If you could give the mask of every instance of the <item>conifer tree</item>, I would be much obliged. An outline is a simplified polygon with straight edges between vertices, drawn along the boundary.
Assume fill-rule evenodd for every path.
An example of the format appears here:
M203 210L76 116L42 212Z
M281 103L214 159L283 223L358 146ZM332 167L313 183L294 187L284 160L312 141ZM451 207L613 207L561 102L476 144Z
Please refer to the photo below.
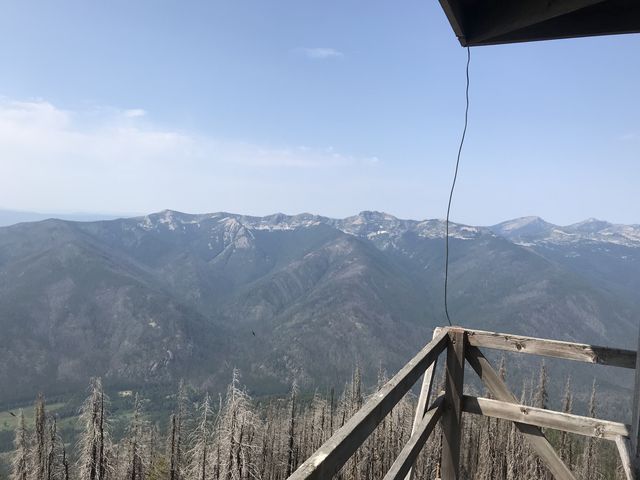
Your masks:
M573 454L572 443L569 435L566 431L561 431L560 436L560 443L559 454L561 459L570 467L573 463ZM567 413L572 413L573 401L571 382L570 376L568 376L566 382L562 402L562 412Z
M47 459L47 480L68 480L69 475L66 457L66 451L63 443L57 431L57 420L55 416L49 421L49 425L48 434L49 432Z
M597 477L597 459L595 453L596 450L594 438L588 437L586 441L582 456L581 475L584 480L595 480ZM595 418L597 406L596 405L596 383L594 378L589 404L589 416Z
M542 361L539 375L538 384L534 398L534 407L546 409L548 408L548 375L546 365L544 361Z
M145 460L143 457L145 447L144 443L145 435L145 427L143 422L141 408L142 410L141 402L137 393L134 400L134 410L132 419L128 429L128 449L126 463L126 480L144 480Z
M187 407L188 397L186 385L183 379L179 382L178 395L178 400L176 412L175 427L175 436L173 446L174 450L173 453L174 457L172 468L172 476L171 480L182 480L182 473L184 468L183 461L183 447L184 435L183 431L187 417Z
M90 395L85 401L81 409L80 418L84 428L80 438L79 445L80 455L78 460L79 480L107 480L110 468L109 461L110 440L109 423L107 417L107 409L108 399L104 393L101 378L95 378L91 380Z
M233 480L243 480L247 478L256 476L259 468L254 458L254 450L257 450L256 434L260 428L260 422L252 407L250 398L245 390L241 388L239 372L234 370L232 381L228 388L220 414L218 418L216 434L218 444L228 448L228 454L225 461L221 466L221 477ZM298 457L294 455L294 459Z
M35 409L34 431L32 452L29 469L31 478L35 480L43 480L48 478L48 447L47 422L44 395L40 393L37 398L34 411Z
M167 444L168 446L168 480L179 480L180 476L179 451L180 436L178 419L175 413L170 416L169 427L169 436Z
M15 437L14 441L15 449L13 453L11 469L10 480L27 480L29 472L29 461L28 432L27 432L23 410L21 408L18 418L18 425L15 431Z
M548 392L548 377L546 365L543 359L539 374L538 383L533 400L533 406L539 408L547 409L549 397ZM543 480L550 479L551 477L539 456L535 454L532 454L532 462L529 471L529 475L532 480Z
M189 455L189 462L186 476L187 480L208 480L209 476L210 453L211 433L211 423L213 415L211 408L208 392L198 410L199 416L196 426L193 432L191 441L192 445Z
M290 409L289 424L287 448L287 469L286 476L289 477L294 469L294 446L296 419L296 407L297 385L294 381L291 392L290 399Z

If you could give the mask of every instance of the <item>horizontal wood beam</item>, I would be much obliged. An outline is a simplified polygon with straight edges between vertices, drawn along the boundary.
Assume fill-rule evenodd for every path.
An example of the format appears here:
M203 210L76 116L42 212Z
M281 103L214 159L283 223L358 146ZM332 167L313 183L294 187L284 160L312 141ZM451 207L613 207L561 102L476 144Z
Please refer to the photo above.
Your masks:
M435 427L442 414L444 399L444 395L440 395L434 402L426 413L406 444L385 476L383 480L403 480L409 473L418 456L425 444L429 436Z
M319 479L332 478L342 467L373 431L383 419L403 397L424 373L446 347L449 341L449 333L444 329L397 373L394 377L369 399L361 409L290 476L288 480Z
M468 342L472 346L489 348L507 351L551 357L596 364L635 369L637 353L632 350L618 349L592 345L522 336L476 330L466 329Z
M463 408L465 412L533 425L540 427L560 430L580 435L606 439L614 442L618 436L629 437L629 427L622 423L603 420L522 405L514 404L492 399L465 395L463 399Z

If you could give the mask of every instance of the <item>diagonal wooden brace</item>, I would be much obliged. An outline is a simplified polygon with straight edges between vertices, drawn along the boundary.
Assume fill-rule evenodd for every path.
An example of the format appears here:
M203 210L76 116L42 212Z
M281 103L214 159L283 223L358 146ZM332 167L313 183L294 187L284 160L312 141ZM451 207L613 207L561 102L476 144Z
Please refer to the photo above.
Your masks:
M548 441L539 427L514 422L515 425L546 465L549 470L554 476L556 480L575 480L575 477L559 456L555 450ZM470 365L479 376L486 387L493 396L498 400L510 403L518 403L517 399L478 348L469 345L465 350L465 355Z
M434 375L437 365L437 358L429 367L424 374L420 394L416 408L411 435L413 436L419 427L428 408L429 404L430 396ZM410 469L405 478L405 480L412 480L413 476L412 468ZM440 328L435 328L433 334L433 339L439 334L441 330Z
M619 453L622 466L627 480L636 480L636 474L635 469L633 463L633 457L631 451L631 443L628 437L619 436L615 438L615 442Z
M390 469L385 476L383 480L404 480L406 476L410 475L411 468L427 440L429 436L439 420L443 409L444 395L435 400L432 406L422 418L416 429L412 434L407 443L398 456Z

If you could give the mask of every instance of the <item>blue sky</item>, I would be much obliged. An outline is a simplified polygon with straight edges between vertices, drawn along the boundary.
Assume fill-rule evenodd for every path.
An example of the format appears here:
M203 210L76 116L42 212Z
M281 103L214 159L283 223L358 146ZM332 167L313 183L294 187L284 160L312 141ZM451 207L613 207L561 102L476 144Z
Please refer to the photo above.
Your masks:
M382 210L405 218L443 218L463 118L465 51L458 44L437 2L408 0L404 2L306 1L81 1L4 1L0 34L0 207L25 210L143 213L169 208L192 212L224 210L250 214L310 212L343 217L364 210ZM640 35L625 35L472 49L470 123L452 215L453 220L474 224L490 224L518 216L539 215L555 223L568 224L591 216L624 223L640 223L640 97L637 86L640 75Z

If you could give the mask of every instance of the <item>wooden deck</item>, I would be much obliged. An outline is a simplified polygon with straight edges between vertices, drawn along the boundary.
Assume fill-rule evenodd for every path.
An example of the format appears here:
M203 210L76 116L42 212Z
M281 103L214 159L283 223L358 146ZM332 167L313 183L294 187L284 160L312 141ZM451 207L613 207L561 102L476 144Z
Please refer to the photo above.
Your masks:
M385 385L341 428L290 476L289 480L318 479L330 479L337 473L386 416L422 376L421 391L416 409L411 437L385 476L385 480L411 480L411 469L436 424L440 422L443 434L443 445L441 462L442 480L460 480L459 465L463 412L512 421L557 480L572 480L576 478L546 438L541 428L550 428L575 434L606 439L615 442L628 480L639 478L638 446L640 442L640 361L635 351L453 327L435 329L432 340ZM488 348L637 370L631 425L521 405L479 348ZM465 361L471 366L493 398L486 398L463 395ZM446 350L446 380L444 393L430 403L433 376L438 358Z

